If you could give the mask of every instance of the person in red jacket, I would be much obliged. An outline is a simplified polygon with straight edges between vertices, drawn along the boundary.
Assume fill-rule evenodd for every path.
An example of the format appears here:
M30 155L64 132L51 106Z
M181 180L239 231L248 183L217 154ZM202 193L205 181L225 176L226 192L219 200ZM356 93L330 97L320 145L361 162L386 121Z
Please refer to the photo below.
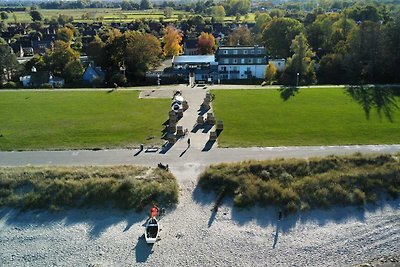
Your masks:
M159 209L158 208L156 205L156 204L153 203L153 205L151 209L150 208L151 218L155 218L158 214Z

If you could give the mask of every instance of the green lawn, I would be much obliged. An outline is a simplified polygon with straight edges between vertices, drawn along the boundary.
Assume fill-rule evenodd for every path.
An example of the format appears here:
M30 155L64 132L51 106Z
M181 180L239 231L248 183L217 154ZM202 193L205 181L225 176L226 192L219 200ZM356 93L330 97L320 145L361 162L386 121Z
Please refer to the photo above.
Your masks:
M301 89L299 94L286 101L281 100L278 90L212 90L216 97L213 103L216 118L224 120L224 129L219 138L219 146L226 147L269 146L304 145L335 145L358 144L387 144L400 143L400 110L395 110L393 114L393 122L388 121L385 116L379 117L374 109L368 121L363 110L350 96L346 95L344 89Z
M170 100L164 99L138 99L139 91L120 91L109 93L105 91L77 91L73 92L57 91L45 91L17 92L0 92L0 135L0 150L60 149L75 148L130 147L141 143L150 144L160 143L163 126L163 122L168 118L169 104ZM154 139L146 140L153 135Z

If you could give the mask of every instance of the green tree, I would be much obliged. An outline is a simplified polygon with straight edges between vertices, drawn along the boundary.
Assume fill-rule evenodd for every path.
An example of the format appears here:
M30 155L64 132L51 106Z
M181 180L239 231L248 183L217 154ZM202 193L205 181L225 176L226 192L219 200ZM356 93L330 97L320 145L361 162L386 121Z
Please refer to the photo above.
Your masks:
M172 17L173 15L173 11L175 10L171 7L165 7L164 10L164 15L166 19L167 17L167 19Z
M317 16L316 20L310 25L306 28L307 37L310 45L314 50L321 49L329 52L333 51L333 47L336 43L332 43L333 27L334 23L338 21L338 14L322 14Z
M293 41L292 40L291 51L295 54L290 58L289 58L285 69L282 75L282 82L286 85L297 85L297 79L299 85L306 85L313 84L316 79L314 62L311 58L315 55L309 47L306 36L302 33L295 37Z
M70 44L60 40L55 41L53 50L48 50L44 56L44 60L49 70L53 72L53 74L62 76L66 66L71 62L79 60L79 53L74 50L70 47Z
M84 73L84 69L82 65L79 60L74 60L72 61L71 61L67 64L66 65L63 72L63 77L65 78L65 82L68 84L73 85L77 85L81 83L83 74Z
M263 13L259 15L258 15L255 20L255 24L254 29L255 34L261 34L264 30L267 25L272 19L267 13Z
M125 56L125 61L127 65L127 72L130 76L129 79L131 81L143 78L146 71L159 65L161 61L162 51L161 44L158 38L153 35L149 34L145 34L137 32L132 31L132 32L129 31L124 33L124 37L126 45L124 56Z
M94 61L96 65L104 67L105 66L105 62L107 62L105 51L105 47L106 45L98 35L96 35L93 41L89 43L87 51L87 54L90 60Z
M250 10L251 5L251 1L249 0L226 0L225 5L225 9L227 13L227 15L232 16L237 14L238 13L242 15L243 15L247 14Z
M266 68L265 75L265 81L270 84L273 84L276 80L277 73L277 69L273 63L271 62L270 61Z
M222 5L219 5L212 7L211 14L212 17L215 22L219 23L223 23L226 15L225 9Z
M298 35L304 31L303 25L298 21L293 19L287 18L273 18L270 23L268 23L263 33L263 40L267 49L270 51L273 56L280 57L288 57L290 54L290 48L293 38Z
M383 32L381 30L381 24L370 21L365 21L351 32L348 39L347 46L349 50L347 55L346 70L349 76L349 80L354 82L369 83L376 83L381 79L384 63L384 59L381 55L383 54L384 40Z
M152 4L150 0L141 0L140 5L140 9L143 10L152 9Z
M74 36L74 34L72 30L69 28L65 27L57 30L57 39L66 42L71 42Z
M59 14L58 18L57 19L58 24L64 26L68 23L69 23L73 22L73 18L72 16L62 15L64 14Z
M30 13L30 15L32 19L32 21L36 22L37 21L41 21L43 20L43 16L42 15L39 11L35 10L31 10Z
M5 43L0 43L0 84L4 81L10 81L18 69L19 65L16 57L9 46Z
M3 19L3 21L8 19L8 14L7 13L3 11L3 12L0 13L0 17L2 21Z
M254 39L249 29L245 26L240 26L234 30L228 37L228 39L227 44L231 46L240 45L246 46L250 46L254 45Z
M344 57L341 53L333 54L328 54L323 56L320 61L318 71L317 70L318 83L323 84L344 84L348 82L345 68L344 63Z

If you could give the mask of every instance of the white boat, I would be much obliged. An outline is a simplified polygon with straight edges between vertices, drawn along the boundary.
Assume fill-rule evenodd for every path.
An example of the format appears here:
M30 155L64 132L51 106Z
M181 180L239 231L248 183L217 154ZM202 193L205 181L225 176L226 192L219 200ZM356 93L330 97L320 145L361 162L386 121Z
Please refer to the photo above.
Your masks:
M158 220L154 217L153 218L149 218L145 225L145 239L148 244L154 244L157 240L159 236L160 227L159 226Z
M183 103L184 99L181 92L180 91L176 91L178 92L175 92L172 100L171 109L176 113L183 109Z

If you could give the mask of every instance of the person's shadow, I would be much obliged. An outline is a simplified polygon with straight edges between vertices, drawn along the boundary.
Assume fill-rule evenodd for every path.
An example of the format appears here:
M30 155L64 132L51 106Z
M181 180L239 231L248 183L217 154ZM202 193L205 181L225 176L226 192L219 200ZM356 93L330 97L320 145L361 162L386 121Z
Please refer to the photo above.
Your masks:
M189 146L178 156L181 157L188 151L189 147Z
M279 224L280 222L278 221L276 226L276 230L274 235L273 233L274 237L274 240L272 248L275 249L276 245L278 241L279 233Z

